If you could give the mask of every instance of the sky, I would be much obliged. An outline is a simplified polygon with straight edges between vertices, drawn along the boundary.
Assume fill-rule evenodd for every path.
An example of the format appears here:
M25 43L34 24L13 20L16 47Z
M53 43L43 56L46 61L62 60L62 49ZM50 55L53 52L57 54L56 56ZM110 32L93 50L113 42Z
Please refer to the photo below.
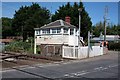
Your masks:
M106 5L107 7L108 5L108 14L107 18L109 19L108 21L111 25L111 23L114 24L118 24L118 2L83 2L85 9L88 13L90 17L93 24L94 25L99 22L104 20L103 18L105 10L104 11ZM29 2L2 2L2 17L6 17L13 18L15 13L15 9L17 11L21 6L25 6L25 5L29 6L33 3ZM40 6L45 7L51 11L53 15L59 8L59 6L65 5L67 2L37 2ZM70 2L70 3L72 6L74 2Z

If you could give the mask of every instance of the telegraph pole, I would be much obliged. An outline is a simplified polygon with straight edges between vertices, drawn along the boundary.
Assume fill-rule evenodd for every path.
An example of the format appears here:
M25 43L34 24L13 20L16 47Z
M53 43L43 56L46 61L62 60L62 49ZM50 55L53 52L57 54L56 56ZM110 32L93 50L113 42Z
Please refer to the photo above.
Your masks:
M79 37L78 42L81 42L79 41L80 39L81 28L81 16L82 8L80 8L78 9L79 13ZM78 44L79 44L80 43L78 43Z
M106 47L106 25L108 18L107 20L108 10L108 6L105 7L105 8L104 21L104 47Z
M50 22L52 22L52 7L51 5L50 17Z

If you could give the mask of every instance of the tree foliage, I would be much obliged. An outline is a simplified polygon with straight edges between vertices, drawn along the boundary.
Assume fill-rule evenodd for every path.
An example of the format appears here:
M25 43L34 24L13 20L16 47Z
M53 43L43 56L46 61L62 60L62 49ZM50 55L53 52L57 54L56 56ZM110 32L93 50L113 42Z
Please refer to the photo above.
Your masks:
M28 36L33 37L34 35L34 28L40 27L49 22L49 10L47 10L47 9L40 6L38 5L40 4L34 3L33 2L31 6L26 6L22 7L24 6L20 7L21 8L17 11L15 11L15 12L12 24L13 30L17 33L14 35L23 35L23 36L24 41L27 37Z
M2 19L2 38L6 38L8 36L12 36L13 35L12 26L11 28L12 19L10 18L4 17L0 18Z
M119 25L115 25L111 24L111 25L108 24L106 28L106 34L109 35L120 35L120 26ZM104 24L101 22L97 23L96 25L92 27L93 33L97 38L98 36L99 38L101 31L103 35L104 33Z
M81 8L82 8L81 17L81 35L84 39L87 38L88 31L91 30L92 24L91 19L86 11L84 6L82 2L79 3L79 4L75 2L73 5L70 5L69 1L66 5L63 5L59 7L59 9L54 13L56 14L52 16L52 21L54 21L58 19L66 20L65 19L66 15L67 16L71 17L71 24L76 25L74 26L79 27L79 13L78 9Z

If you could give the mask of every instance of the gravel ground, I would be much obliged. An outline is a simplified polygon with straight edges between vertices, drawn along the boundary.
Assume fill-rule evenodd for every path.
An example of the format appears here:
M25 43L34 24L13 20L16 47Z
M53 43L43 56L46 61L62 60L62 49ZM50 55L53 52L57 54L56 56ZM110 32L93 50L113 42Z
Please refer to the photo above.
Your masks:
M20 58L22 59L18 59L15 61L10 61L12 62L8 61L0 61L0 64L3 66L0 66L0 68L4 69L2 70L6 69L10 69L9 68L22 66L29 65L42 64L51 63L58 62L60 61L54 61L43 59L36 59L30 58L24 59L26 58ZM108 51L108 54L116 57L117 58L119 57L116 55L112 55L112 53L120 53L117 51ZM63 62L67 61L65 62L74 61L78 61L76 60L63 59ZM107 55L102 56L103 60L104 58L105 60ZM97 59L101 58L102 57L98 56ZM87 59L86 60L84 59L83 61L86 61L90 59ZM92 59L89 60L94 60L96 58ZM82 63L82 60L80 60L81 61ZM111 60L111 57L110 58Z
M0 62L2 64L2 68L4 71L4 68L19 67L17 66L29 65L40 64L45 63L43 64L48 63L54 62L52 61L40 59L29 59L25 60L21 59L19 59L15 61L4 61Z

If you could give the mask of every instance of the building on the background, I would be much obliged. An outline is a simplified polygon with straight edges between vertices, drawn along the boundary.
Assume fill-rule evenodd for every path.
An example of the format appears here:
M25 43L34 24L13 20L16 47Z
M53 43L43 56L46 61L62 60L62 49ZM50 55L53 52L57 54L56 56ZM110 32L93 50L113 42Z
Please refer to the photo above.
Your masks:
M106 41L110 42L111 41L119 41L120 40L120 36L118 35L106 35ZM104 41L104 35L99 36L101 37L95 37L90 40L97 41Z
M118 35L106 35L106 43L109 44L109 42L116 42L120 41L120 36ZM93 45L99 45L101 42L103 46L104 44L104 35L100 35L99 37L95 37L90 40L95 44Z
M34 41L35 39L34 46L34 54L36 54L36 47L40 48L40 50L41 54L46 55L62 55L62 47L63 45L70 46L78 46L78 28L75 26L70 24L70 17L66 17L66 20L65 21L61 20L57 20L41 27L40 28L36 28L34 29L35 31L35 37ZM80 44L82 47L83 43L83 39L84 38L80 37L81 41L80 39L81 43Z

